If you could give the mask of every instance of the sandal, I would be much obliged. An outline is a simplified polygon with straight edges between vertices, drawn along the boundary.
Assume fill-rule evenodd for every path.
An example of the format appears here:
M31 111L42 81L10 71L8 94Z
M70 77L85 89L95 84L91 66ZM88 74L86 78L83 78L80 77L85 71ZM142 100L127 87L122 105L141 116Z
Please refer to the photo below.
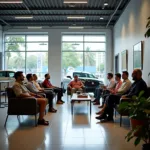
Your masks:
M58 111L56 109L52 108L48 110L50 111L48 112L56 113Z
M42 120L38 120L38 125L49 125L49 122L44 120L43 118Z

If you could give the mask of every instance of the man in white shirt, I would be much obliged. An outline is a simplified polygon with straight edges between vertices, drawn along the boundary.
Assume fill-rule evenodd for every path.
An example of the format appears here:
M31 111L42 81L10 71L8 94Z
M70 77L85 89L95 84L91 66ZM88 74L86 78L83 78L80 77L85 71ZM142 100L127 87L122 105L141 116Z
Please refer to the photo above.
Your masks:
M112 73L108 73L107 76L108 81L109 81L108 85L96 88L94 95L95 99L93 102L95 103L92 105L100 105L100 98L102 94L103 91L108 91L106 90L114 89L116 84L114 78L113 79L113 74Z

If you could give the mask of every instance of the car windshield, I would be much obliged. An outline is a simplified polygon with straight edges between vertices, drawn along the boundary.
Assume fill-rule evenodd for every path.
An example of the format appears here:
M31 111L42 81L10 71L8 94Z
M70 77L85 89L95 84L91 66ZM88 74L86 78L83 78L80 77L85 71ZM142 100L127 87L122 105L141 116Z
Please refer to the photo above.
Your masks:
M86 74L84 73L74 73L73 76L77 76L76 75L79 77L86 77Z
M90 78L96 78L93 74L83 73L79 73L75 72L74 74L73 72L73 76L77 75L79 77L84 77L87 78L85 77Z
M87 74L87 77L90 78L97 78L92 74Z

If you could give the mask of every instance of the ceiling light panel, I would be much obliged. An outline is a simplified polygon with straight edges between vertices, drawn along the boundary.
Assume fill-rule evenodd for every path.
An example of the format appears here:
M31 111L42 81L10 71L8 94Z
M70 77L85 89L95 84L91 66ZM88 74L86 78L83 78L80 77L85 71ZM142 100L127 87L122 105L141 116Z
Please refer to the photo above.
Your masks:
M28 29L42 29L42 26L29 26Z
M85 19L85 16L67 16L67 19Z
M75 26L77 27L71 26L67 28L72 29L84 29L84 27L80 26Z
M0 0L0 3L8 4L12 4L15 3L13 4L19 3L23 3L23 1L21 0Z
M15 19L32 19L34 17L29 15L24 16L26 15L22 16L24 15L20 16L15 16Z

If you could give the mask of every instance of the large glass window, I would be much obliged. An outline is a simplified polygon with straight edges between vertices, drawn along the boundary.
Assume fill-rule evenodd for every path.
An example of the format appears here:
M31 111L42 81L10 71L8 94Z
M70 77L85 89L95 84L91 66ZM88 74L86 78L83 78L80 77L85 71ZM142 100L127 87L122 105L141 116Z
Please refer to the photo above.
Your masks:
M105 62L106 42L106 36L104 35L89 35L91 34L85 35L77 35L71 34L73 35L62 35L62 74L63 78L72 74L73 71L83 71L91 73L92 74L87 74L89 78L92 77L96 77L104 81Z
M36 73L39 77L40 78L44 78L44 75L47 71L48 73L48 35L5 35L5 42L4 40L5 46L5 69L16 71L23 71L25 74L30 73Z

